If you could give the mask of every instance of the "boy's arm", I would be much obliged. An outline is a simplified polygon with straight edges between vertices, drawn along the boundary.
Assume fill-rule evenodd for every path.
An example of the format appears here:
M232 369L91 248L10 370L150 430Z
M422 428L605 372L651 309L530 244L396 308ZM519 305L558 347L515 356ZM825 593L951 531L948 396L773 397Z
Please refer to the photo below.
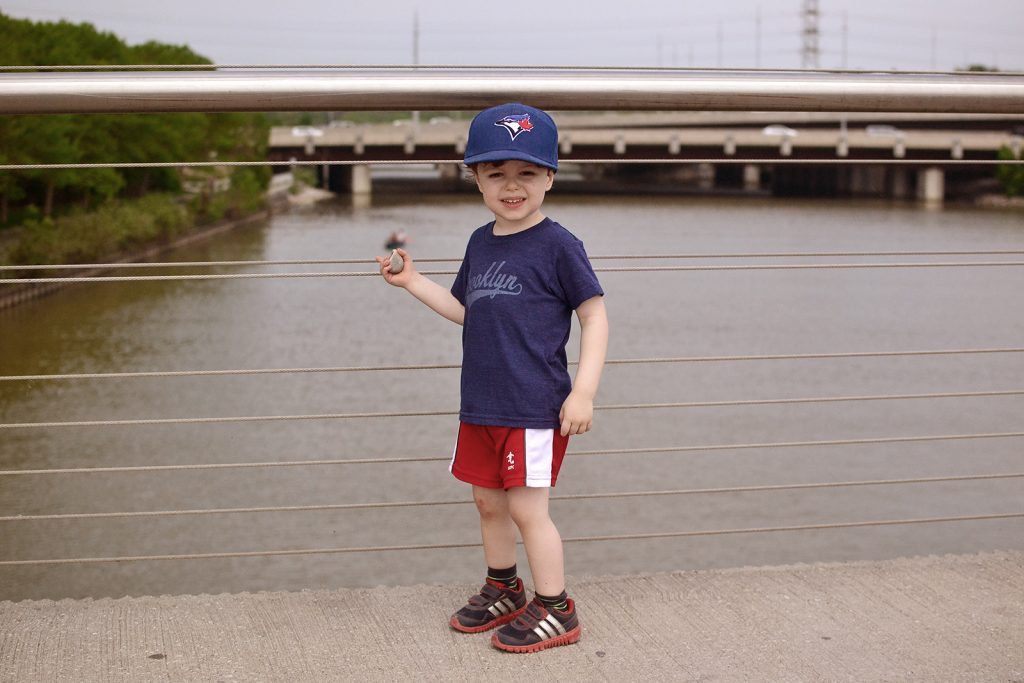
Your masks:
M562 436L585 433L591 429L593 414L593 400L596 394L604 364L608 341L608 322L603 296L594 296L581 304L576 310L581 325L580 358L572 390L563 404L560 412L561 432Z
M390 273L391 257L375 257L380 267L381 274L388 283L405 289L417 299L442 316L460 325L464 322L465 308L447 289L416 271L412 259L404 249L397 249L398 254L404 259L404 267L400 273Z

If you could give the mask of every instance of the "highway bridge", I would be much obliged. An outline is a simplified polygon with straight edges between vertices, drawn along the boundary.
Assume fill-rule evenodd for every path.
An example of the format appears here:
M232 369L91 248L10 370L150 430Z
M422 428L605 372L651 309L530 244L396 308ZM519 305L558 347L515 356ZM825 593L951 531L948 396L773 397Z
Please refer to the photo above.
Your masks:
M782 194L864 195L941 200L946 193L947 174L961 182L991 175L990 165L1003 147L1020 154L1024 132L1024 115L945 114L780 112L679 112L587 113L555 112L560 131L560 158L570 170L577 166L585 179L640 179L697 191L736 190ZM318 175L325 186L336 191L371 192L370 166L352 165L357 162L431 162L440 167L442 178L459 178L458 166L465 147L469 121L436 116L420 122L408 117L381 124L355 124L341 119L325 127L281 127L271 130L270 159L283 164L291 160L324 161Z

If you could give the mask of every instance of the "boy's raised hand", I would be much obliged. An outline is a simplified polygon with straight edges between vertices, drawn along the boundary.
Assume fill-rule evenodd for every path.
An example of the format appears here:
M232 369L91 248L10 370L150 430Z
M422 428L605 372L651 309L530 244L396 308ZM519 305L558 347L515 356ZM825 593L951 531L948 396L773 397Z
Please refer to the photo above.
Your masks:
M374 258L380 267L380 271L385 280L391 285L399 287L406 287L412 279L416 272L413 264L413 260L403 248L395 249L404 262L404 266L399 273L392 273L390 269L391 263L391 255L385 257L377 256Z

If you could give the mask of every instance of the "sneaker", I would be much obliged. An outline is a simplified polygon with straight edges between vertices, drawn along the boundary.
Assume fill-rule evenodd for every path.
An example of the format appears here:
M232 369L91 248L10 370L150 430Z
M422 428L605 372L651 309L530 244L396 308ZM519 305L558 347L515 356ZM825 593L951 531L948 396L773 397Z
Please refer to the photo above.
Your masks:
M527 607L526 595L522 579L517 579L517 586L513 589L507 587L502 583L487 579L479 594L470 597L467 604L455 613L450 620L450 626L459 631L467 633L476 633L488 630L511 621L521 614Z
M491 640L493 647L510 652L523 653L535 652L552 647L576 643L581 638L581 630L573 599L567 599L567 610L549 610L536 598L528 605L523 613L493 635Z

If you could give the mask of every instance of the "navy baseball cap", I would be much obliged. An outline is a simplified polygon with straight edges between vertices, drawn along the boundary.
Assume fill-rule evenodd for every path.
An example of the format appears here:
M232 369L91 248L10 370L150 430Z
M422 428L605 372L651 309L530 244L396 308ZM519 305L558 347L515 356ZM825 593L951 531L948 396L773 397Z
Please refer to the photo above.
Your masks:
M539 109L518 103L508 103L487 109L476 115L471 124L463 162L469 166L483 162L493 162L516 159L529 162L557 171L558 134L556 124L547 113Z

